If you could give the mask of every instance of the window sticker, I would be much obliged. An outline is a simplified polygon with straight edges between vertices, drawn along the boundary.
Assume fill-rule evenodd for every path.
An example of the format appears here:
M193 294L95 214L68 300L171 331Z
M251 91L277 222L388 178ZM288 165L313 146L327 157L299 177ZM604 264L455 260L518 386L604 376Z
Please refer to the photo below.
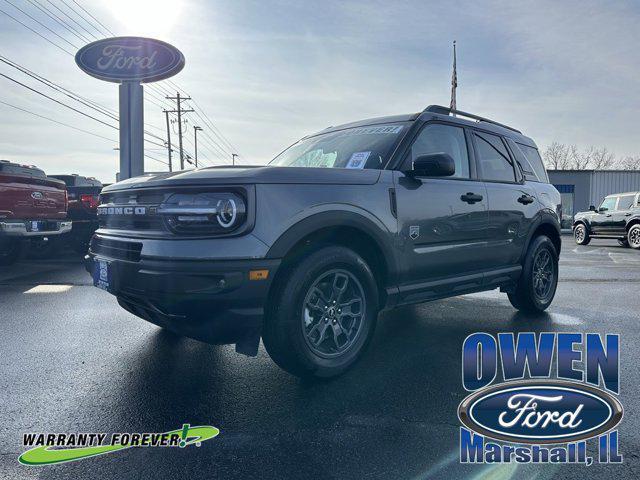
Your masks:
M356 169L363 169L365 164L371 153L369 150L365 152L354 152L348 162L345 168Z

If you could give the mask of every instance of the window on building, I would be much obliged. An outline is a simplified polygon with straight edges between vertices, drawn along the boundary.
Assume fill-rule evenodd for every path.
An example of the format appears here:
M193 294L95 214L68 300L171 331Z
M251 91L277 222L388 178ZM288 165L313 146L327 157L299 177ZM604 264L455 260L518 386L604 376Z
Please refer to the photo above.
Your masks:
M485 133L475 132L476 144L481 175L484 180L503 182L516 182L514 166L500 137Z

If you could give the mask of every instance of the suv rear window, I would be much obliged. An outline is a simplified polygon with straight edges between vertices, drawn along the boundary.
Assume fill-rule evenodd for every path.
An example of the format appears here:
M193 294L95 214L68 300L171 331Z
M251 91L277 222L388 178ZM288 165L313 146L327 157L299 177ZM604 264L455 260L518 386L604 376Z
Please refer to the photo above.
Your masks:
M548 183L548 177L541 157L537 149L530 146L525 145L517 143L516 145L518 146L525 156L531 168L537 177L538 181Z
M67 187L74 187L97 186L102 186L102 184L99 180L76 175L50 175L50 177L63 181Z
M33 167L24 166L8 162L0 161L0 173L19 175L21 175L39 178L46 178L45 172L37 168Z
M479 164L483 180L502 182L516 182L514 167L504 144L498 136L479 132L475 132L477 153L479 158Z
M634 207L635 197L635 195L627 195L623 196L620 196L619 199L617 210L628 210Z

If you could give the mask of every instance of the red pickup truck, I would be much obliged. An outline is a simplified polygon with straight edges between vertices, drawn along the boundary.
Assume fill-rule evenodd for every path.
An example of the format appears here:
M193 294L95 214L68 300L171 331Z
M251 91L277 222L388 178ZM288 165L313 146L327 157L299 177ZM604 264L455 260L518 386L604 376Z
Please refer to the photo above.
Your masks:
M67 221L67 193L65 183L55 179L48 178L42 170L32 166L21 165L4 160L0 160L0 265L8 265L17 260L27 244L28 239L36 239L65 233L71 230L71 221Z

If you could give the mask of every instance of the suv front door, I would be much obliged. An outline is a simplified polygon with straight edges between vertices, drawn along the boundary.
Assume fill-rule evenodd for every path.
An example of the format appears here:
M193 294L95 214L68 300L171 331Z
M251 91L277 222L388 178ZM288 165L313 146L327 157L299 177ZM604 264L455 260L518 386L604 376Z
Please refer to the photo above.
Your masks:
M535 189L523 181L522 173L512 158L502 138L497 135L477 130L473 134L479 177L485 182L488 195L488 211L489 223L487 249L487 258L493 268L512 267L519 265L534 218L539 209Z
M591 219L591 229L593 234L598 235L611 235L613 230L612 224L613 212L615 211L617 203L617 197L613 196L614 197L606 197Z
M486 192L483 183L474 180L475 170L467 143L467 135L463 128L445 123L427 123L419 133L405 157L399 172L394 172L396 188L398 221L403 255L403 290L406 295L424 295L434 291L441 284L444 288L451 283L458 283L459 277L486 268L485 249L488 222ZM416 177L402 173L412 169L413 161L417 156L431 153L447 153L454 159L456 166L455 174L450 177ZM472 288L474 282L481 282L481 274L474 278L468 279Z
M627 220L632 214L632 208L634 207L636 195L632 194L630 195L621 195L618 199L617 207L614 212L611 212L612 216L610 218L612 232L617 235L622 235L626 234L626 226Z

